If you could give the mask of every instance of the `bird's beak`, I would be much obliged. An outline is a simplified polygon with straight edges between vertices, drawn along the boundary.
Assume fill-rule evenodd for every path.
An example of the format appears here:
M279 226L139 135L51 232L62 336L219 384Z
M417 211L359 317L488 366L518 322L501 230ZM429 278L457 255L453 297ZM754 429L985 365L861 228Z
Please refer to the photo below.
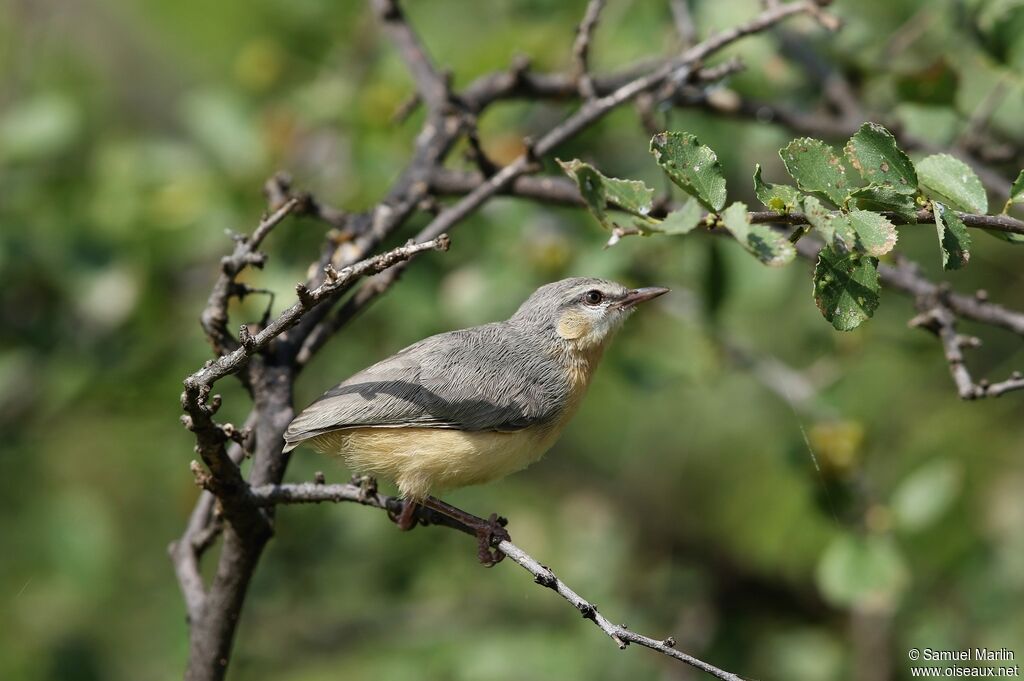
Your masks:
M662 287L645 287L631 290L618 302L618 306L622 309L629 309L642 302L647 301L667 293L670 289Z

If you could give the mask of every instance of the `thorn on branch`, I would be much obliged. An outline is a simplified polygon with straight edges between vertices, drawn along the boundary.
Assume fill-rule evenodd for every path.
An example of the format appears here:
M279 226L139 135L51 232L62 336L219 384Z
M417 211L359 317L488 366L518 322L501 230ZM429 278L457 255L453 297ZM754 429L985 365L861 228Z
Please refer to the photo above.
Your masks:
M314 483L318 485L322 485L326 484L326 479L324 473L321 471L316 471L314 474Z
M264 183L264 194L272 211L284 205L290 197L292 184L292 178L286 172L280 171L276 173Z
M580 611L583 618L594 621L596 619L597 611L596 606L583 600L577 607Z
M514 56L509 69L509 73L512 77L514 85L520 85L532 66L532 62L530 57L526 55L521 54Z
M296 284L295 288L298 299L302 306L307 309L313 307L315 304L315 299L312 293L306 284L299 282L301 283Z
M534 580L537 584L553 590L557 590L558 581L552 570L546 566L541 566L544 571L537 574Z
M674 648L676 645L676 641L672 635L663 640L663 645L669 648Z
M256 341L250 331L248 324L242 324L239 329L239 342L246 351L246 352L250 353L254 351L256 346Z

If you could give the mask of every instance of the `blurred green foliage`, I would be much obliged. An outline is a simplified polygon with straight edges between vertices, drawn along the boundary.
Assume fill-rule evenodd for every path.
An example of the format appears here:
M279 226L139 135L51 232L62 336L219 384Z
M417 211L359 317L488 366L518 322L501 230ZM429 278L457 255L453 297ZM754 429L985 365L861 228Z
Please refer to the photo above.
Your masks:
M470 510L508 514L514 539L617 620L654 635L675 635L680 647L749 677L798 681L851 678L886 666L906 678L908 647L1006 646L1024 655L1024 470L1020 396L972 404L957 401L937 342L905 326L911 303L888 295L869 326L841 335L819 320L802 267L765 269L733 244L710 239L632 238L603 251L605 237L583 212L498 199L457 229L450 253L421 257L396 289L325 349L299 382L300 404L360 367L428 334L507 316L536 285L574 273L673 287L664 305L644 310L621 332L574 424L543 462L503 483L454 493L451 501ZM421 115L395 127L389 116L411 91L409 78L361 3L167 0L15 0L0 7L0 334L0 537L1 679L160 680L180 677L186 648L184 611L164 548L179 533L197 493L188 471L192 441L178 423L180 380L208 357L197 319L230 230L247 231L263 209L259 186L277 168L330 203L355 210L375 203L404 164ZM680 676L674 662L639 650L624 653L512 565L481 570L465 537L432 528L399 535L380 512L327 505L284 509L245 608L230 678L299 681L365 676L383 679L654 679ZM787 28L858 83L866 106L934 144L950 146L997 83L1009 90L992 115L992 132L1021 149L1024 6L1006 1L840 0L835 9L847 25L835 38L799 21ZM439 63L453 67L456 87L528 53L537 69L565 68L583 0L477 3L407 2L409 15ZM794 135L775 127L681 110L664 114L666 128L694 131L718 153L731 183L754 201L748 169L761 162L768 178L784 177L775 151ZM611 0L593 47L595 68L608 70L677 46L666 3ZM806 110L820 108L819 88L764 35L731 49L750 65L721 89ZM618 111L559 152L561 158L581 158L612 174L663 186L633 111ZM994 300L1024 308L1022 255L1002 242L978 236L969 270L944 275L959 289L986 288ZM312 221L292 221L272 234L268 268L248 278L278 292L277 310L290 299L323 231ZM515 103L490 110L481 122L485 148L504 162L560 116L558 106ZM1024 362L1017 338L970 326L987 342L969 357L979 374L1000 378ZM725 27L757 10L755 0L694 3L700 30ZM897 248L941 278L931 229L903 228ZM867 615L888 622L887 659L866 651L852 625ZM289 478L347 478L341 466L300 449ZM244 419L246 402L239 386L224 381L225 418ZM789 401L764 385L785 363ZM265 301L251 300L235 309L235 320L257 318Z

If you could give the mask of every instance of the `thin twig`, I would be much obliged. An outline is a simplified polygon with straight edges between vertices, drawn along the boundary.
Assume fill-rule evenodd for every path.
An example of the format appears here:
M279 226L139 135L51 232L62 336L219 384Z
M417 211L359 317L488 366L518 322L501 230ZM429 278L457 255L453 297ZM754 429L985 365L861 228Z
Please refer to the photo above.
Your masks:
M697 42L697 30L690 9L688 0L669 0L670 9L672 14L675 26L683 48L688 48Z
M589 0L584 16L578 27L572 51L574 63L574 71L577 79L580 96L585 100L589 100L595 98L595 90L589 72L589 53L592 37L598 23L601 12L606 0Z
M991 384L986 380L974 381L964 356L963 349L980 347L981 341L977 337L960 335L956 329L957 317L944 299L947 292L939 290L938 295L919 298L918 305L923 311L908 322L909 326L928 330L937 336L943 347L947 363L959 396L962 400L973 400L988 397L998 397L1008 392L1024 389L1024 376L1018 371L1013 372L1010 378L999 383Z
M725 681L743 681L742 677L719 668L675 648L675 641L671 638L660 640L645 636L608 620L594 604L580 595L559 578L553 572L511 541L506 540L497 544L497 548L510 559L531 574L538 585L552 589L613 640L621 650L631 643L643 646L699 669ZM333 502L352 502L385 510L395 514L399 513L404 503L401 499L377 494L368 495L362 487L354 484L338 484L300 483L272 485L252 488L250 494L257 505L295 504ZM473 535L473 530L444 516L420 509L417 516L421 524L438 524Z

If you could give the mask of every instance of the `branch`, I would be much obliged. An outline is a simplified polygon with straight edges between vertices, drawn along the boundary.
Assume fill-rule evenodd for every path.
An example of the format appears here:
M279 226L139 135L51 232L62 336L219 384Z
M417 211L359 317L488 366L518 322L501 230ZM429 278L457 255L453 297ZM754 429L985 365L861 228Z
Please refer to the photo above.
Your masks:
M998 397L1008 392L1024 389L1024 376L1018 371L1013 372L1009 379L993 384L984 379L975 383L965 361L963 349L981 347L981 340L975 337L960 335L956 329L956 316L942 298L941 291L940 295L921 298L918 303L924 310L908 322L908 326L922 328L935 334L942 344L951 374L961 400L971 400L988 397Z
M540 177L519 177L512 183L503 187L501 193L507 195L550 203L586 206L574 181L564 177ZM430 177L430 189L439 194L458 195L474 191L487 180L479 173L438 168ZM1024 235L1024 221L1005 215L982 215L957 212L957 214L968 227ZM748 215L751 222L796 225L810 224L805 215L797 211L787 213L772 211L752 211ZM894 213L882 212L895 225L934 225L934 214L928 210L919 210L913 223Z
M692 46L697 40L697 33L696 29L689 6L688 0L669 0L670 8L678 35L684 48Z
M987 296L971 296L950 292L920 275L915 266L904 262L895 266L882 263L878 267L881 280L886 286L909 295L918 300L932 300L941 294L946 308L955 315L970 320L1005 329L1024 337L1024 314L987 301ZM556 204L585 205L576 185L569 178L555 177L521 177L504 189L504 194ZM440 170L431 177L432 190L439 193L463 193L472 190L485 180L479 174L449 170ZM1024 222L1005 215L992 216L958 213L965 224L973 228L1020 234L1024 234ZM996 396L1024 387L1024 382L1015 373L1009 380L993 384L982 382L977 384L957 382L960 396L966 399L989 396ZM808 224L806 216L800 212L784 213L769 211L755 211L747 214L752 223L799 225ZM820 244L801 239L796 245L799 254L809 260L816 260ZM917 224L933 224L934 217L932 211L922 210L916 214ZM894 224L912 224L894 214L885 213Z
M737 675L726 671L676 649L674 639L657 640L632 631L622 625L614 624L598 611L595 605L581 596L555 575L553 571L507 539L496 546L499 550L533 576L536 583L554 591L574 607L612 639L620 649L625 649L631 642L649 648L708 673L724 681L744 681ZM363 486L351 484L298 483L259 486L252 488L250 492L254 503L261 506L332 502L352 502L385 510L394 515L400 513L405 502L395 497L377 494L374 486L370 492ZM437 524L473 535L473 530L450 518L421 507L416 511L419 524L430 525Z
M596 94L589 72L589 51L592 35L597 26L601 12L606 0L589 0L585 14L577 29L577 35L573 45L574 69L580 95L586 101L594 98Z
M261 243L272 230L299 207L300 202L298 198L288 198L274 211L263 218L250 236L235 235L236 246L232 254L222 258L220 265L220 274L212 289L205 308L201 315L200 322L216 355L223 355L237 347L237 343L231 336L227 329L228 315L228 303L233 291L236 276L249 265L262 268L267 256L258 250Z
M653 72L628 81L607 95L585 102L579 109L534 142L528 141L526 152L491 176L484 179L457 202L440 213L417 236L418 240L429 239L448 231L471 214L490 198L505 191L520 177L540 169L539 159L602 118L615 108L630 101L642 93L658 88L667 82L683 82L692 72L695 64L746 36L764 31L787 18L800 14L809 14L816 17L823 17L819 6L811 0L806 0L774 6L765 10L751 20L713 35L704 41L686 51L679 57L664 63ZM360 308L369 304L390 287L401 273L402 267L397 267L377 278L361 291ZM347 319L351 319L358 311L349 310L343 321L331 325L335 329L340 328Z
M307 311L321 304L335 292L366 276L379 273L411 259L419 253L431 250L446 251L450 244L449 238L443 233L429 240L418 242L411 241L407 244L362 261L338 271L331 264L325 267L326 281L311 291L304 283L296 286L298 301L283 312L261 331L235 350L202 368L185 379L186 388L190 390L211 385L224 376L236 373L252 355L264 348L275 338L288 329L296 325Z
M431 110L440 110L449 103L449 91L447 78L435 69L416 33L411 29L397 0L372 0L372 6L382 26L398 49L401 56L413 78L419 99Z

